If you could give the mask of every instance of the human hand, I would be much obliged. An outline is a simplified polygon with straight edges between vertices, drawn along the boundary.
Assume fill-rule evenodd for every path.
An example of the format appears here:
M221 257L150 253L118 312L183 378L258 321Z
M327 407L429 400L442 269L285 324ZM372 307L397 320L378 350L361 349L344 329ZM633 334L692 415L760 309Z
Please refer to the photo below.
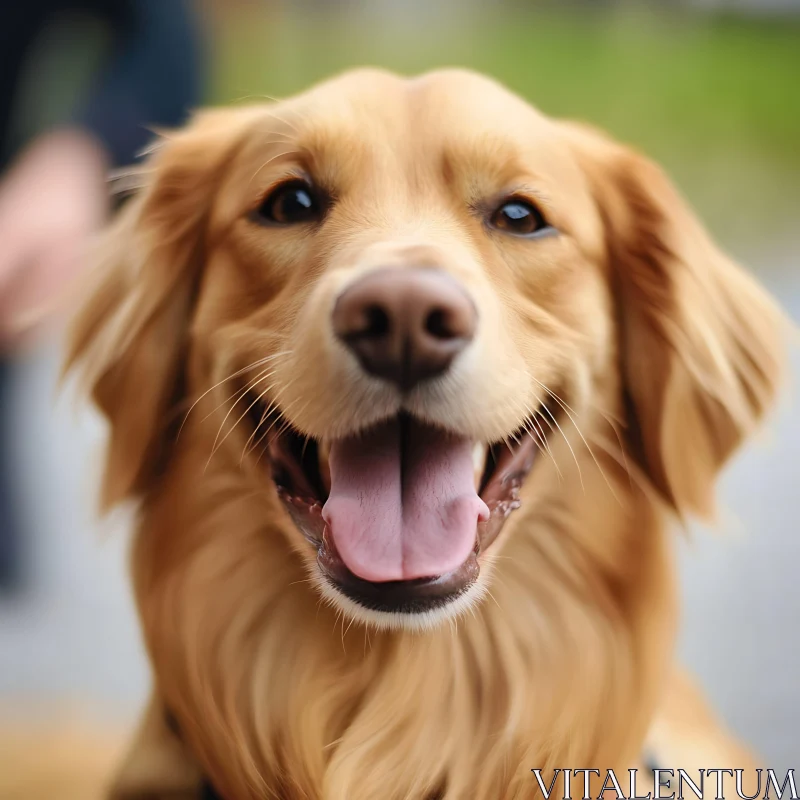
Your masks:
M64 290L81 268L84 253L94 233L102 224L107 213L106 160L102 146L88 134L74 129L64 129L40 136L23 151L0 182L0 350L16 347L59 310Z

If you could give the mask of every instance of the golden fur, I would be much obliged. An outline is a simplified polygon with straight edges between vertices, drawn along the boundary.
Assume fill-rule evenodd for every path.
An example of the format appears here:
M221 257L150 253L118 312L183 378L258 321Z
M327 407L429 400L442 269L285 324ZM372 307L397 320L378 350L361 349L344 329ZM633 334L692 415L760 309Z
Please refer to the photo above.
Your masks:
M127 739L118 726L76 724L61 717L48 726L26 723L6 724L0 732L0 796L5 800L100 800L105 797L140 799L196 800L200 780L198 768L181 743L164 723L163 709L156 703L151 703L125 759L121 760ZM756 760L731 737L709 709L702 695L686 675L678 672L670 676L646 744L661 766L680 765L699 786L701 779L698 771L713 763L744 770L744 791L753 793ZM639 762L637 786L647 792L653 781L646 767ZM706 787L715 787L714 779L706 777ZM576 796L581 785L579 778L574 783ZM618 776L627 791L625 775Z
M132 558L135 593L154 674L154 708L174 713L190 757L229 800L270 797L336 800L508 800L535 796L531 767L625 769L637 760L670 664L676 616L670 518L712 514L716 474L772 403L780 373L778 313L762 290L717 248L662 172L647 159L585 127L549 119L486 78L460 71L441 71L411 80L367 70L347 74L282 103L203 112L184 130L166 137L147 162L142 188L118 217L103 244L95 289L73 330L69 363L80 362L96 402L111 423L103 499L107 507L131 497L141 504ZM251 382L297 431L322 439L343 435L398 410L334 345L325 315L343 285L377 266L433 263L457 277L475 301L482 326L470 353L449 376L415 393L409 410L490 443L512 435L546 396L557 397L559 416L541 423L544 453L525 482L522 504L485 557L479 585L460 614L430 620L429 630L385 629L316 588L315 556L285 514L241 417L240 389ZM300 170L308 171L336 197L329 218L315 231L258 227L247 217L270 187ZM488 232L474 209L512 190L533 195L561 234L531 242Z

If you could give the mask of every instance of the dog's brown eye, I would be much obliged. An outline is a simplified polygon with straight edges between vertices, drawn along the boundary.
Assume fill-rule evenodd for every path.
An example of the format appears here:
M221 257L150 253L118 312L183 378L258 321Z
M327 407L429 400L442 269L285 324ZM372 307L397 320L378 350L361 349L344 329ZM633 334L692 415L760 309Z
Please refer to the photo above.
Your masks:
M514 198L506 201L494 212L491 218L492 226L503 231L519 235L531 235L545 230L550 227L539 210L532 204L524 200Z
M282 225L298 224L316 221L322 217L324 210L324 205L319 194L314 188L304 181L293 181L281 185L266 197L257 211L257 218L261 221L276 223Z

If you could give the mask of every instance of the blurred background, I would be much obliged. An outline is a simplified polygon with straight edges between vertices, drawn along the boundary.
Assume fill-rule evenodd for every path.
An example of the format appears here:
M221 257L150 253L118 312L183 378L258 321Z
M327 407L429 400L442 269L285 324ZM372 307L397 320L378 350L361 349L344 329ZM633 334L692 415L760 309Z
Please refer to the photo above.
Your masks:
M376 0L369 2L334 0L189 2L144 0L146 24L156 8L182 7L184 16L167 24L145 53L152 56L160 42L175 69L150 71L150 83L169 82L191 67L167 112L163 96L148 106L137 94L136 81L124 83L142 38L115 57L115 24L91 4L54 18L32 38L20 74L0 77L9 107L5 183L9 185L24 146L53 125L86 123L109 147L98 164L116 167L127 152L111 134L104 139L105 107L139 131L127 139L147 138L148 124L177 124L186 107L209 103L242 103L287 95L350 65L377 64L410 74L441 65L465 65L496 77L552 115L584 119L639 147L664 164L724 247L757 274L797 322L800 316L800 65L800 0L745 0L536 2L532 0ZM3 347L0 410L10 519L0 516L0 596L0 715L100 718L122 727L135 717L149 682L125 575L127 513L98 521L93 509L103 431L101 421L56 389L61 335L50 332L33 339L11 332ZM800 768L800 672L800 587L796 581L800 552L800 413L790 393L761 441L742 454L724 477L721 533L697 530L679 543L684 613L680 652L728 723L776 769ZM0 292L3 287L3 199L0 187ZM86 117L74 117L95 92Z

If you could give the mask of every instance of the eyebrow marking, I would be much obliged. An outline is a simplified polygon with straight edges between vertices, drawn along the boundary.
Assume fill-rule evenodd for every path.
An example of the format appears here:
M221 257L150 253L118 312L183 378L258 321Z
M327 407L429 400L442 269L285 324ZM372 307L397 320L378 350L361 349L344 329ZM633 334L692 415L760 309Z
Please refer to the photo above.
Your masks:
M473 174L496 184L510 183L526 171L517 147L507 140L492 134L485 135L471 140L458 142L448 142L443 152L443 170L452 175L463 174Z

